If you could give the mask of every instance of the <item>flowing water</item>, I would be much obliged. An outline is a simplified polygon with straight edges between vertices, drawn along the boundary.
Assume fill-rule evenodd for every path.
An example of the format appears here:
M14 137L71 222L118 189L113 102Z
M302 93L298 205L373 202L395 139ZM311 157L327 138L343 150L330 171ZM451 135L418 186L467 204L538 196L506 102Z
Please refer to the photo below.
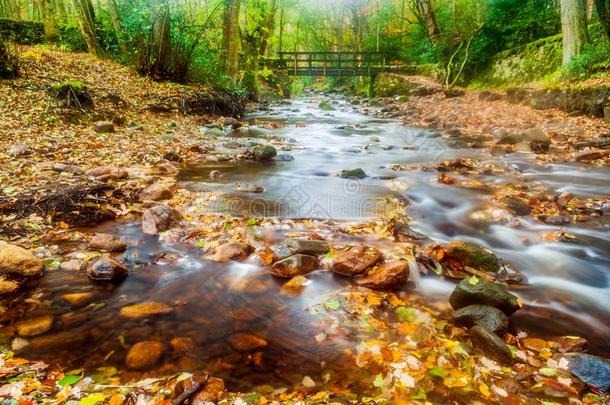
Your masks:
M289 147L276 162L224 162L208 163L182 171L178 178L181 188L217 192L222 196L210 203L207 209L225 214L289 218L316 218L335 222L365 220L382 215L387 195L407 202L414 229L443 244L457 238L488 246L515 269L527 276L528 284L515 290L528 305L511 318L512 326L540 336L579 335L590 340L593 353L610 354L610 235L608 219L563 227L578 238L574 243L535 243L540 235L559 229L526 217L518 228L486 217L491 191L439 184L433 171L392 171L392 164L410 165L427 164L458 157L473 157L509 168L502 173L475 176L486 184L537 183L557 192L569 191L577 196L610 196L609 171L577 165L541 165L525 153L503 158L493 157L481 150L449 148L442 139L429 137L427 131L404 127L398 121L372 118L338 97L332 111L322 111L318 106L322 97L306 97L250 115L251 127L228 135L223 147L229 152L245 149L270 137L285 138ZM206 369L226 379L234 390L276 381L293 382L305 374L320 372L321 365L334 371L350 366L344 361L342 352L359 340L347 331L331 345L318 343L320 334L344 322L313 309L349 283L327 271L317 271L308 276L311 285L299 296L285 295L279 282L254 263L215 263L202 259L200 251L141 234L139 223L110 223L94 229L118 235L131 246L121 257L135 270L122 285L92 285L82 273L50 272L41 280L31 299L43 303L26 317L51 313L62 322L52 333L32 339L24 353L75 368L113 366L122 370L126 347L138 341L156 339L169 343L173 337L190 337L195 344L187 355L177 355L149 375L166 371ZM117 311L127 304L154 300L175 306L174 313L153 320L127 321L117 319ZM412 274L408 291L432 301L446 301L454 283L431 276L421 278ZM255 333L269 341L263 362L235 353L226 340L237 332ZM74 311L58 300L63 293L94 290L96 295L95 303ZM361 180L347 180L336 176L342 169L361 167L369 176ZM257 194L234 191L235 183L260 185L265 191ZM281 129L265 129L270 122L281 122ZM223 177L210 179L210 171L219 170ZM326 235L333 240L348 236ZM281 231L271 237L281 241Z

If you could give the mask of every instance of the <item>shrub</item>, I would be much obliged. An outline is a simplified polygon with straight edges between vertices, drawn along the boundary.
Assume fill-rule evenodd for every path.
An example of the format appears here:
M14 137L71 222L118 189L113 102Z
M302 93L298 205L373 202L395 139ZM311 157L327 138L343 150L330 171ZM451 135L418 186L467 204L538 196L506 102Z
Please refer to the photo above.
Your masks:
M0 78L5 79L15 78L19 75L20 65L20 59L17 51L15 47L7 42L0 35Z

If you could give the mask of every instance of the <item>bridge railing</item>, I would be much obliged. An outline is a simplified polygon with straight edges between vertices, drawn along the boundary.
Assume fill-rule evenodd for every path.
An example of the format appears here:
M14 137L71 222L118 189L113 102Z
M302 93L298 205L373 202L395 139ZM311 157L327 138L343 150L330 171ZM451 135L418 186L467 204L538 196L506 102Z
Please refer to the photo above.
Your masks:
M320 51L313 51L309 52L283 52L279 53L281 63L284 64L289 75L300 76L374 76L379 73L394 70L394 55L384 52L342 52Z

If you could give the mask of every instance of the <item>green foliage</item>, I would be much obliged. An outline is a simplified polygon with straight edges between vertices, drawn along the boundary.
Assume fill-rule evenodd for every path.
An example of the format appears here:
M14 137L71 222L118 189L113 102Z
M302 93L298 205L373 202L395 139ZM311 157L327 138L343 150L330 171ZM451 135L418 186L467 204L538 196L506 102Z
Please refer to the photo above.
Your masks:
M33 44L42 43L44 40L44 29L42 23L30 21L19 21L8 19L0 19L0 36L2 36L6 39L19 44Z
M0 35L0 79L9 79L17 77L19 75L20 67L20 59L17 51L15 47L9 43Z
M87 46L79 27L75 25L67 25L60 28L58 42L60 48L71 51L78 52L87 52Z
M586 44L585 48L582 54L577 57L572 59L562 71L562 77L565 79L585 79L600 71L606 70L610 70L610 44L606 39L600 25L590 27L590 36L593 40L591 44Z

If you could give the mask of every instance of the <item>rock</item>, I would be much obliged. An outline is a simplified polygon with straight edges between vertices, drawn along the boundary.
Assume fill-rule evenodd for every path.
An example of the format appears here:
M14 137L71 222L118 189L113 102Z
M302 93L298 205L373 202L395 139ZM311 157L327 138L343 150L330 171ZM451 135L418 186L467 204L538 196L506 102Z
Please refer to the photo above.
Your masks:
M470 329L470 339L475 349L476 350L483 353L487 357L500 363L505 364L513 364L513 359L512 354L509 348L500 337L481 326L475 326Z
M4 277L0 277L0 296L7 295L15 292L18 291L19 287L18 283L12 280L5 279Z
M175 174L179 172L179 168L177 166L172 163L168 162L165 162L157 166L158 170L163 173L171 174Z
M30 146L26 144L19 144L12 146L9 150L9 154L16 157L25 156L29 155L31 152Z
M87 274L89 278L95 281L116 281L124 279L129 274L129 270L122 264L108 255L103 255L87 266Z
M492 252L487 249L472 243L458 240L454 240L446 247L446 260L449 259L457 261L467 266L480 270L488 272L496 272L501 269L497 257Z
M89 242L88 246L90 249L107 251L108 252L121 252L127 249L127 244L114 236L110 234L101 233L97 233Z
M194 344L193 340L189 337L173 337L170 342L170 346L173 352L176 353L185 354L191 352L194 348Z
M86 177L92 177L99 181L104 182L111 180L121 180L129 178L128 172L123 169L117 167L109 166L100 166L90 170L86 172Z
M295 254L273 264L271 268L271 273L276 276L289 278L309 273L317 268L318 263L316 257L302 254Z
M223 399L226 395L226 391L225 386L223 380L216 378L210 377L205 385L202 390L198 391L194 396L191 401L192 404L211 403L216 403Z
M271 249L278 258L285 258L297 254L302 254L316 256L328 253L332 249L326 241L313 239L294 238L290 238L285 240Z
M160 181L153 184L147 187L141 191L139 197L140 201L146 201L148 200L155 201L171 199L174 195L176 193L177 187L175 182L164 181Z
M52 170L59 173L69 173L77 175L83 174L84 170L77 166L60 163L57 163L52 165Z
M574 160L578 162L588 162L599 159L606 158L604 157L610 156L610 152L606 151L597 150L593 150L591 151L581 152L574 157Z
M32 277L39 276L43 270L43 264L41 260L35 256L29 251L18 246L6 243L7 242L0 241L0 274L12 274L24 277Z
M610 392L610 362L607 360L596 356L580 353L571 353L565 355L569 362L568 369L571 373L587 384L598 389L606 394Z
M51 350L60 350L78 346L85 343L89 335L81 330L76 331L68 331L51 334L47 334L42 336L38 336L28 340L30 345L26 346L26 350L39 351L44 351L48 353Z
M363 169L359 168L355 168L353 169L346 169L341 172L340 176L341 178L352 179L362 179L367 177L367 176Z
M230 242L217 246L213 254L213 255L206 257L210 260L221 262L225 262L231 260L243 260L249 256L252 251L251 247L247 244L242 242Z
M488 305L499 309L508 316L512 315L516 311L520 308L518 297L510 293L502 286L493 282L480 279L467 278L461 281L456 287L450 296L449 301L452 307L456 310L472 305Z
M169 229L180 221L181 217L180 213L171 207L164 205L158 205L143 211L142 224L143 232L147 234L157 234L165 231Z
M15 325L18 335L22 337L38 336L47 332L51 329L55 318L51 315L46 315L17 322Z
M79 260L72 260L64 262L63 262L59 265L59 269L63 271L67 271L72 272L80 271L82 264Z
M586 339L579 337L567 336L565 337L560 337L556 340L560 353L574 352L583 352L587 350L588 346L588 342Z
M216 170L212 170L209 174L209 176L211 179L215 179L221 177L222 175L220 171Z
M553 215L542 218L544 223L551 225L562 225L570 223L571 220L569 216L565 215Z
M389 262L383 264L374 270L374 272L365 276L356 279L356 284L373 289L380 289L387 290L401 286L408 280L409 274L408 262L400 259L399 261Z
M551 143L550 139L544 132L540 127L534 127L536 128L531 128L523 132L522 136L525 141L529 142L530 150L536 153L543 153L548 151L550 147Z
M85 292L81 293L70 293L64 294L59 298L64 302L65 302L74 307L81 307L87 304L93 300L95 296L93 292Z
M530 208L528 202L524 201L519 198L510 196L506 196L500 199L500 203L505 206L513 212L518 215L526 216L530 214Z
M376 264L381 258L381 252L375 248L362 245L358 245L336 255L333 260L333 271L336 273L348 276L354 276L363 273L368 268Z
M241 127L242 126L241 122L236 119L232 117L224 117L223 120L223 126L231 126L235 129L237 129Z
M114 124L110 121L98 121L93 124L94 126L94 131L97 133L110 133L114 132L115 129Z
M144 341L134 344L128 351L125 361L126 366L130 369L137 370L144 370L149 369L158 363L161 359L165 351L165 347L163 343L159 341L152 340L150 341Z
M267 341L257 336L247 333L239 333L230 337L229 342L234 349L239 352L251 352L265 347L269 344Z
M286 162L295 160L294 156L287 154L280 154L275 157L274 160L280 162Z
M513 133L507 133L501 137L496 141L496 145L515 145L519 143L523 138L521 135Z
M260 193L264 192L264 188L260 186L253 184L245 184L237 183L234 190L240 192L256 193Z
M372 136L368 139L372 142L379 142L381 141L379 137L377 136Z
M270 160L277 156L277 152L275 148L271 145L263 145L254 147L252 151L254 156L255 160L265 161Z
M162 303L156 302L150 301L152 302L145 302L126 306L122 308L119 313L119 317L126 319L139 319L148 318L169 313L173 311L173 308L168 305Z
M457 326L469 328L475 326L480 326L494 333L499 334L508 330L509 324L507 316L500 310L494 307L485 305L471 305L458 309L453 315L453 323Z
M164 159L171 162L180 162L184 160L184 159L178 152L174 151L166 151L168 152L164 153L163 158Z

